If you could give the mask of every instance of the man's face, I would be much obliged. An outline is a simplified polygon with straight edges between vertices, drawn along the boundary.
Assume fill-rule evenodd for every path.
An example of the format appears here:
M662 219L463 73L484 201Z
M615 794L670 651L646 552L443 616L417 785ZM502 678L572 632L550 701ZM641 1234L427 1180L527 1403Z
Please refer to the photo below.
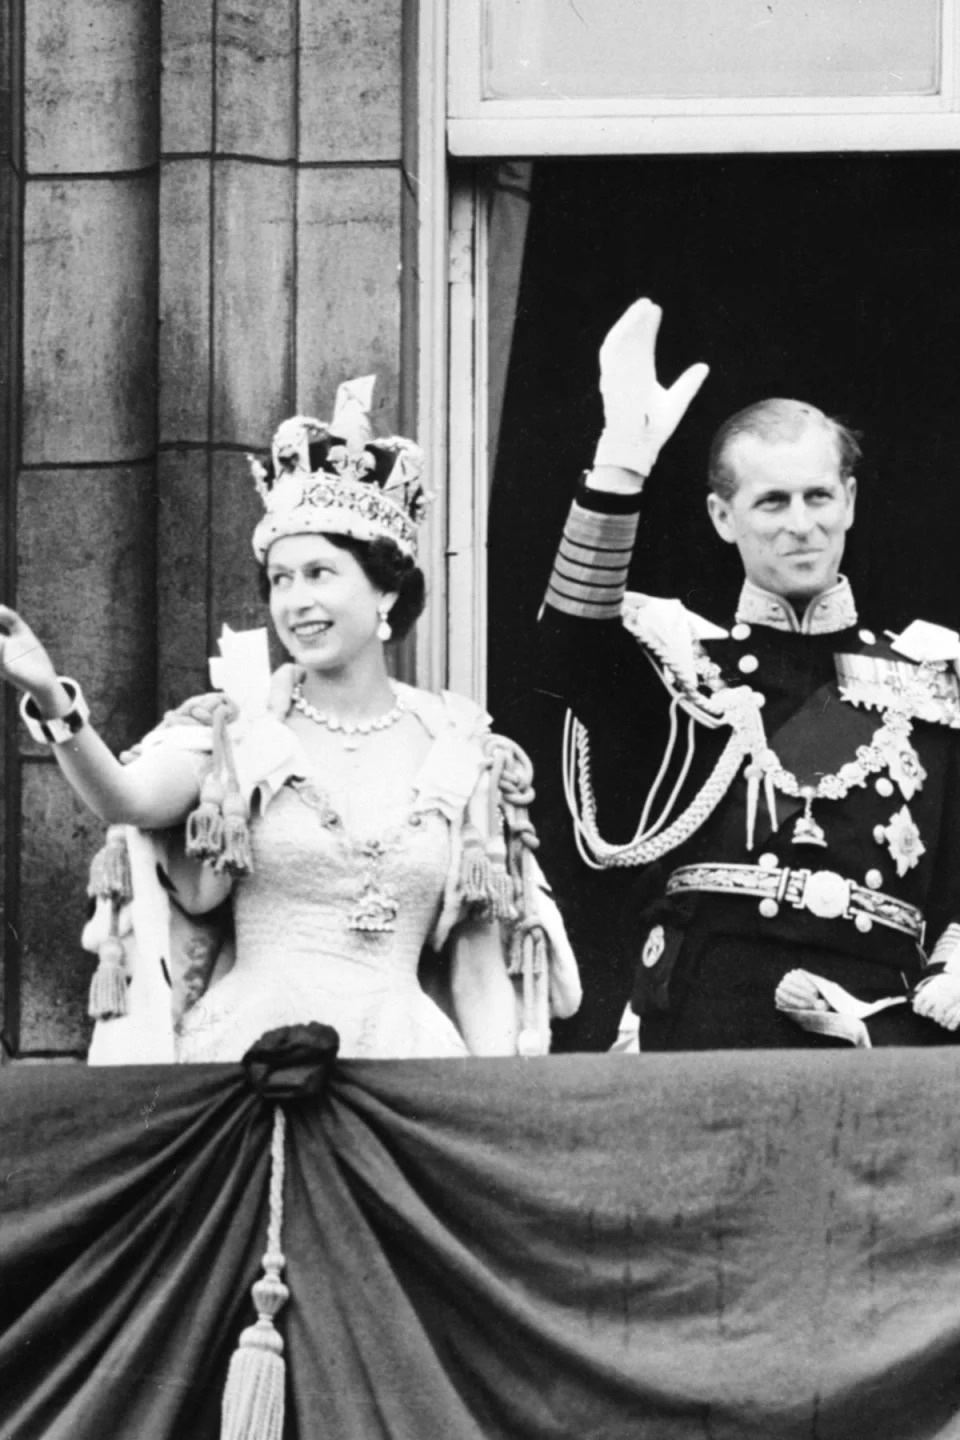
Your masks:
M795 440L769 443L749 434L739 435L731 444L727 457L740 482L729 502L712 493L708 497L708 510L720 537L738 547L747 578L757 585L792 602L804 602L836 583L847 532L853 522L856 485L854 478L841 479L836 444L829 429L813 423Z

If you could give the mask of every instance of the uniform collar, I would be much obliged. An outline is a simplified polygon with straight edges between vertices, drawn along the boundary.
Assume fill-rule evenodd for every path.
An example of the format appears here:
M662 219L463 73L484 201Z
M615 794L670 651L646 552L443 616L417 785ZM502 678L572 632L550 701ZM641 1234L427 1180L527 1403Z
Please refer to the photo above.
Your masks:
M748 579L744 581L735 616L737 622L763 625L780 631L813 635L832 634L855 625L858 617L852 590L846 577L840 576L836 583L809 601L801 618L787 600L758 586Z

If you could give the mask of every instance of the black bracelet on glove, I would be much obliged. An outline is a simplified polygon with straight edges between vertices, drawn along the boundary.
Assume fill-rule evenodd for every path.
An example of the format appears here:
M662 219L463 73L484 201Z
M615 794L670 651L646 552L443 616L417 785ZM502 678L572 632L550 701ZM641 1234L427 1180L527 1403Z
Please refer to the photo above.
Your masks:
M58 677L59 683L63 686L71 700L71 708L62 716L51 718L42 717L32 696L25 694L20 703L20 714L32 738L39 744L62 744L78 733L88 721L89 710L78 683L67 677Z

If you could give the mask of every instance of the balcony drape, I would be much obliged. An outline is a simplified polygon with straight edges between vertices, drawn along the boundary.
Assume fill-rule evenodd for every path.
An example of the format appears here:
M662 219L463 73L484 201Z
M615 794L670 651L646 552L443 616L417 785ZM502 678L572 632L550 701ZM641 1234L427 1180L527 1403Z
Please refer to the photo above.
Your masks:
M960 1435L960 1073L956 1048L919 1051L734 1053L633 1057L562 1056L536 1061L339 1062L320 1096L285 1101L288 1121L284 1248L292 1299L278 1317L287 1352L288 1440L682 1440L954 1437ZM41 1064L0 1074L0 1435L5 1440L201 1440L218 1435L221 1386L240 1329L254 1318L249 1296L264 1246L272 1105L251 1089L240 1066L148 1067L109 1071Z

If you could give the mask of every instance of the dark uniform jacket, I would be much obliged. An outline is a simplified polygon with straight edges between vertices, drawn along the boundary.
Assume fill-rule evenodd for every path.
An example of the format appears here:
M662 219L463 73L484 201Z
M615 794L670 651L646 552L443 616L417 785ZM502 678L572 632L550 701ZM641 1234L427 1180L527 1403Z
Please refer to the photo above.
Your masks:
M960 936L960 823L960 698L953 666L913 663L860 621L846 580L812 601L799 618L788 603L746 582L731 630L695 646L697 673L691 687L689 664L672 665L671 646L640 608L632 634L620 616L639 500L580 487L558 555L542 621L545 687L582 722L589 748L572 778L579 813L593 794L597 832L606 843L623 845L634 837L666 752L672 753L645 818L648 831L673 793L673 806L630 865L608 864L592 874L560 844L554 882L570 915L586 986L581 1031L569 1044L604 1045L613 1038L618 1009L629 996L640 1016L643 1049L842 1044L812 1033L775 1008L774 991L786 971L800 968L866 1002L910 995L940 937L939 961ZM778 785L769 785L747 754L726 786L716 784L715 770L734 732L708 713L720 691L753 691ZM867 1020L871 1043L947 1043L951 1034L900 1003ZM539 821L548 873L557 815Z

